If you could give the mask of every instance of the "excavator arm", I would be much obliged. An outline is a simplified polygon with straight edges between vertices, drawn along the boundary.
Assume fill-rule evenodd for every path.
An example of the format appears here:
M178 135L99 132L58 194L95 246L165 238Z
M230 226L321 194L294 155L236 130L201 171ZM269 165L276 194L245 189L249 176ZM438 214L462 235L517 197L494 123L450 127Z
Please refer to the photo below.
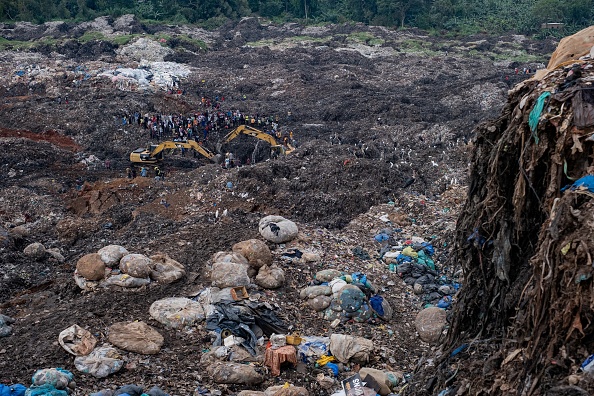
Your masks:
M234 139L241 134L243 134L257 138L263 140L267 142L273 146L279 145L274 137L262 131L247 125L240 125L225 136L223 140L223 144L229 143L230 141Z
M134 151L130 154L130 161L138 163L156 163L162 159L162 152L167 149L181 149L179 148L193 149L203 156L214 161L215 154L203 146L192 140L188 141L165 141L156 146L152 146L146 150L141 148Z

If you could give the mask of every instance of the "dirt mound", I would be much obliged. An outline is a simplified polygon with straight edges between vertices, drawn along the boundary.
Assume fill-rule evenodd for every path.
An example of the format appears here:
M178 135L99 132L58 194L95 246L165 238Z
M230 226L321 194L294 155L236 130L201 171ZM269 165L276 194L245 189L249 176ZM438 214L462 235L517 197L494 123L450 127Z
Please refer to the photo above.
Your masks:
M552 388L562 385L577 384L591 394L594 390L591 379L578 368L594 349L592 255L593 224L588 214L592 209L593 171L591 152L593 147L591 136L594 129L594 102L589 81L593 75L594 60L587 60L550 73L541 81L528 81L517 86L510 94L508 103L497 121L483 124L478 128L468 198L458 222L455 259L462 263L466 276L466 283L454 312L453 320L438 363L437 375L426 373L419 377L416 390L434 393L448 388L449 395L463 390L471 394L558 394Z

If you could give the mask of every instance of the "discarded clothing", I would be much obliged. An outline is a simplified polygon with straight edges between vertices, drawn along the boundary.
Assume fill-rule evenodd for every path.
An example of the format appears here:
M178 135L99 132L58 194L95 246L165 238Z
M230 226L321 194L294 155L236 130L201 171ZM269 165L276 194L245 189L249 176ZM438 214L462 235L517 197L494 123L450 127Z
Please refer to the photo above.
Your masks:
M538 136L535 134L537 128L540 117L544 107L545 101L551 94L550 92L546 91L541 94L537 100L535 105L529 115L529 125L536 143L538 144L539 142Z
M207 317L206 322L206 330L215 331L217 335L214 346L219 346L223 345L222 332L226 330L230 331L232 335L245 339L241 344L253 356L257 355L256 348L257 337L252 330L253 325L260 327L265 335L269 336L274 333L279 334L286 334L288 330L287 326L283 323L267 305L262 303L223 301L214 304L215 312Z
M303 254L300 250L296 249L291 250L293 251L283 253L282 256L282 257L293 258L301 258Z
M368 252L363 249L360 247L356 247L352 249L352 253L356 256L362 260L368 260L371 258Z

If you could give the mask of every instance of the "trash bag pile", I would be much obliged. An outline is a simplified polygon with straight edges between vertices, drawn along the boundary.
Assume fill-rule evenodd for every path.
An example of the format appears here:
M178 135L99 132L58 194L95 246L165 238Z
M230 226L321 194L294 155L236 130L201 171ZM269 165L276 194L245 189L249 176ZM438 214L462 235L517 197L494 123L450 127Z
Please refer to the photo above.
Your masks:
M445 274L441 273L434 260L435 253L435 249L430 242L426 242L423 238L415 237L410 239L398 241L394 240L394 244L381 250L381 254L383 261L388 265L388 269L393 272L397 272L407 285L413 286L416 294L422 295L425 306L435 305L441 308L450 308L452 303L453 297L460 287L459 283L451 279Z
M393 312L389 302L377 293L377 289L367 278L365 274L358 272L346 274L334 269L318 271L311 285L303 289L300 293L300 297L307 301L308 306L320 314L323 319L333 322L333 326L352 320L360 323L373 321L379 318L383 320L390 320Z

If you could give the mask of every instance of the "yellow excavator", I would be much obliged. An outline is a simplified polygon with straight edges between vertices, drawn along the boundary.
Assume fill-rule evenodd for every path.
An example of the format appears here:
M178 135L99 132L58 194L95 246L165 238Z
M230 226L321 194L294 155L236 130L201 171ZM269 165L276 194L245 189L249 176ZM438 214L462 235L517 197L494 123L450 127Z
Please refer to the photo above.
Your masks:
M159 162L163 160L164 149L192 149L212 161L216 162L216 155L205 147L192 140L183 141L165 141L157 145L152 145L148 148L139 148L130 153L130 161L134 163L147 163L151 164Z
M273 152L283 154L288 154L295 150L295 149L290 143L284 144L279 143L276 138L269 134L253 127L246 125L240 125L226 135L223 140L222 144L226 144L237 137L242 134L254 137L258 139L263 140L269 143Z

